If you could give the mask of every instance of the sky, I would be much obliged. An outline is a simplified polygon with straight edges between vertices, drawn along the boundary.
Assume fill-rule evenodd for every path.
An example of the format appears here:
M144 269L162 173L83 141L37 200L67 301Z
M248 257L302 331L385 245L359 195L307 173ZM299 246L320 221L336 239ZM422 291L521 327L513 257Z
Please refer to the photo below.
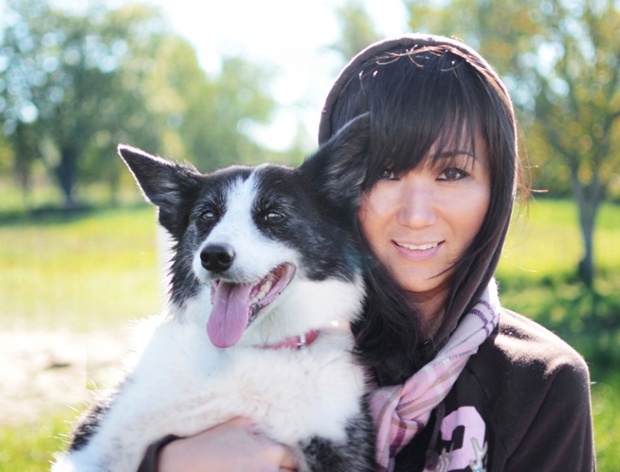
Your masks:
M333 11L345 0L147 0L160 7L173 29L188 40L195 48L201 65L207 73L218 73L221 55L242 54L247 59L269 67L277 73L272 92L280 106L271 127L254 129L253 136L262 143L276 150L285 150L294 140L300 121L306 127L313 147L316 142L319 115L323 101L342 65L340 58L326 47L339 39L339 26ZM406 16L401 0L365 0L364 5L374 20L377 31L384 36L393 36L407 31Z

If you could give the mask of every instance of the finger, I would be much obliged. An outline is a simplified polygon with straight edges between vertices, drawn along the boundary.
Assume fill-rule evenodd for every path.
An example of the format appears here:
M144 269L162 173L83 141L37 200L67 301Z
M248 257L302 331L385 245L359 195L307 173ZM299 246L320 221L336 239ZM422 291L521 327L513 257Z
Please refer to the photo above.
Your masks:
M293 471L297 470L297 463L294 455L292 451L289 447L282 445L283 451L282 456L280 460L280 469L287 471Z

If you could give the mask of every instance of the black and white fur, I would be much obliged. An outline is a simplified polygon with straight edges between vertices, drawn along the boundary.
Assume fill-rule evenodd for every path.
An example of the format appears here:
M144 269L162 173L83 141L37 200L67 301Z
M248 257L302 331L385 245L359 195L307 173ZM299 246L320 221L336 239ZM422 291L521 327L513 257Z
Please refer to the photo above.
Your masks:
M364 294L358 250L352 230L352 210L359 202L364 167L361 162L367 143L367 117L357 118L298 168L264 164L253 168L236 166L205 175L186 165L174 164L131 147L119 146L119 151L149 201L159 208L159 221L176 242L171 264L170 299L166 310L124 381L115 392L97 403L78 424L69 450L57 458L53 472L84 471L136 472L148 446L168 435L189 436L237 416L249 417L265 435L292 448L302 471L375 471L373 426L366 407L367 384L364 370L355 356L350 324L360 316ZM211 307L227 297L231 293L229 304L249 299L247 328L227 319L222 307ZM303 349L289 346L286 340L317 331L316 340ZM247 287L243 296L236 296L235 287ZM221 294L211 287L225 287Z

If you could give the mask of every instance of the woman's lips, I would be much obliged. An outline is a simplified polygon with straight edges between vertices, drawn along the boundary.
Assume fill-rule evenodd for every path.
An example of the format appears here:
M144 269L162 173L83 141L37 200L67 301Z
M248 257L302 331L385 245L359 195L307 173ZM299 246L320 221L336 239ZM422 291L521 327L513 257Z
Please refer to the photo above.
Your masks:
M422 261L433 258L437 253L444 241L417 243L408 243L393 241L395 246L401 255L411 260Z

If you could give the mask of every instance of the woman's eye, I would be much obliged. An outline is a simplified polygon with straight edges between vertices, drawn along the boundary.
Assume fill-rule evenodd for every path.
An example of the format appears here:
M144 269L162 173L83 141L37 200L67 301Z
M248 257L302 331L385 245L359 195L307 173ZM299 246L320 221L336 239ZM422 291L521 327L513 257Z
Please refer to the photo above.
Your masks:
M460 180L468 176L469 174L461 169L455 168L448 168L443 171L439 176L438 180L449 181L455 181Z
M379 180L393 180L397 178L396 173L390 168L386 168L381 172L379 176Z

